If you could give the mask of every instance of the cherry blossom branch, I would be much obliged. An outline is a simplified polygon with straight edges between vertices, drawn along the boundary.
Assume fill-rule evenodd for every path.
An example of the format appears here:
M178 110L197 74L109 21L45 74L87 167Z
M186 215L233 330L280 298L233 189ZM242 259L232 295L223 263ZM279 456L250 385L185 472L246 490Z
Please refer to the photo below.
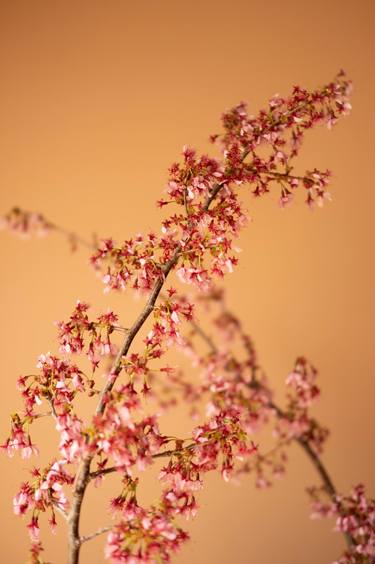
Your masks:
M90 322L86 312L88 304L78 303L69 321L58 323L60 350L67 354L87 352L94 373L104 355L114 358L108 379L100 392L94 389L95 382L71 362L48 354L39 358L40 373L27 382L29 375L19 379L25 404L25 414L12 416L11 436L3 447L10 455L19 448L25 457L37 451L28 431L34 407L45 398L50 403L61 437L59 448L62 458L43 469L33 469L34 480L23 484L14 501L15 513L21 515L32 508L32 519L28 526L32 539L33 562L39 562L40 551L38 517L39 511L51 510L51 527L56 524L53 506L57 502L64 514L69 502L62 491L63 484L73 486L71 506L67 515L69 564L78 564L81 544L109 529L105 528L85 537L79 534L81 508L89 480L123 469L121 494L111 501L112 510L121 512L121 520L113 526L106 545L106 557L128 562L140 557L145 562L156 558L165 561L189 536L172 522L176 515L194 515L196 510L194 491L202 485L200 474L218 466L219 455L223 478L228 480L234 467L234 455L248 456L256 450L255 444L248 445L248 432L253 419L261 424L267 421L271 412L278 417L276 430L283 441L300 438L307 453L319 451L327 432L310 418L306 407L319 391L311 385L317 372L302 358L291 375L289 401L285 414L272 406L270 391L257 378L257 368L249 340L249 357L244 364L233 358L233 364L239 364L232 381L222 383L215 373L215 366L232 372L231 360L207 336L206 341L214 350L203 362L211 372L207 377L212 387L203 382L195 394L181 381L187 395L197 400L199 390L211 391L211 411L206 422L193 430L190 439L173 439L160 434L155 415L132 420L132 412L141 406L141 393L150 393L149 380L153 374L148 362L163 355L171 343L183 344L179 328L180 318L191 319L194 305L178 303L174 288L169 288L167 298L156 305L162 289L171 271L178 265L177 275L183 281L207 291L213 276L221 277L239 261L232 253L232 242L246 223L247 215L237 193L236 186L249 184L254 196L260 196L276 185L281 193L280 205L287 205L292 198L292 190L301 184L306 192L308 205L323 204L329 172L307 171L305 176L293 176L290 162L298 153L306 129L325 121L329 127L349 111L350 84L342 71L334 81L312 93L296 86L289 98L273 97L267 109L260 111L257 117L248 116L243 102L223 115L224 134L218 137L224 158L214 159L184 147L182 163L171 164L167 190L169 201L158 200L159 208L173 202L184 209L163 220L160 234L137 235L117 247L112 239L103 240L91 258L94 269L101 270L107 290L121 290L128 287L148 293L148 299L130 329L120 329L113 311L99 316L97 322ZM128 471L136 463L146 465L152 458L171 457L160 479L168 482L158 505L145 509L138 505L135 494L138 480L133 480ZM93 249L93 244L35 214L15 208L3 220L2 224L17 234L41 233L52 229L67 236L73 247L78 243ZM73 410L73 400L81 392L100 396L91 424L88 428ZM155 320L144 341L146 345L142 353L129 352L134 340L152 313ZM116 355L110 336L115 329L125 331L124 339ZM331 496L335 492L332 482L318 458L314 463L331 486ZM248 395L260 406L260 414L249 414ZM176 449L151 454L171 441L176 440ZM127 383L114 387L123 369L129 376ZM74 478L63 466L79 462ZM97 472L89 471L96 455L99 459ZM167 367L162 367L172 382L178 380ZM262 473L262 465L270 463L260 457L257 472ZM242 377L242 370L250 367L250 379ZM261 145L270 149L266 154L257 152ZM218 204L209 211L211 204L220 193ZM304 397L299 382L309 387ZM143 388L138 391L135 387L143 377ZM110 459L115 466L104 468ZM187 453L199 445L198 452ZM250 163L243 162L250 153ZM183 448L185 441L194 441ZM150 543L150 530L154 540Z

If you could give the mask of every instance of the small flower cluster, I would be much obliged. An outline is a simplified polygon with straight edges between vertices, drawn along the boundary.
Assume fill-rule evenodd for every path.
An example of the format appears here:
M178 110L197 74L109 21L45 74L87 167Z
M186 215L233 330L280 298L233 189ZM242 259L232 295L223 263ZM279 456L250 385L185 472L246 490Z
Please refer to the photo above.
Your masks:
M111 239L106 239L102 241L96 252L91 258L91 263L97 271L105 270L102 279L106 287L106 291L113 290L123 290L129 286L137 290L145 292L151 289L156 279L162 275L162 269L156 258L155 251L159 245L159 240L153 233L149 233L146 237L138 235L132 239L127 240L119 247L115 247L115 242Z
M23 459L29 458L33 454L38 454L38 450L35 444L33 444L28 430L30 420L27 416L22 418L18 413L11 415L11 430L9 436L1 447L6 452L9 457L13 457L15 452L19 450L21 451L21 455Z
M21 376L18 380L18 387L21 391L24 402L24 412L13 414L11 418L11 432L4 445L0 446L12 457L15 451L20 450L23 458L28 458L33 454L38 454L38 449L32 442L29 432L29 427L35 420L48 415L53 415L62 429L62 421L67 420L65 424L71 436L73 431L72 416L68 415L72 408L72 403L77 393L86 391L89 395L93 394L94 381L86 377L76 365L58 358L49 353L39 357L37 365L40 373L33 375ZM41 405L44 400L48 403L52 411L45 413L36 413L35 408Z
M117 469L124 470L130 475L132 466L137 465L138 469L143 469L152 462L152 456L157 453L168 440L159 432L156 416L147 416L136 421L135 418L141 407L141 401L132 383L122 385L117 389L112 391L111 398L107 401L105 413L94 416L93 425L93 432L95 436L95 452L98 457L107 459L112 458Z
M89 431L84 426L83 422L76 414L66 412L57 416L57 420L56 429L60 434L59 451L63 461L71 464L75 462L79 462L89 451L88 439L89 437Z
M188 519L196 515L198 507L195 497L195 493L203 488L203 483L201 476L201 469L198 463L193 461L194 454L193 450L196 445L192 443L184 450L181 446L175 459L171 459L168 465L163 467L159 475L159 480L168 484L168 488L162 494L163 503L167 511L172 515L180 515Z
M317 371L304 357L299 357L296 361L294 371L289 374L286 380L286 384L291 390L289 397L289 403L297 406L302 409L310 406L316 398L318 398L320 394L320 390L315 383L317 375Z
M176 291L173 287L168 290L168 297L160 301L158 305L154 307L153 316L155 320L151 330L144 341L148 350L152 350L154 358L163 354L155 351L162 351L162 346L168 347L174 344L184 346L185 342L181 334L180 328L183 321L192 321L194 313L194 305L187 300L183 301L179 300L176 296Z
M213 417L206 423L200 426L194 431L193 438L199 446L197 450L197 455L200 468L203 472L217 468L219 455L222 454L221 473L225 481L229 481L234 467L234 462L235 458L241 460L257 451L257 446L252 442L248 445L248 437L241 423L240 413L232 409L228 409L221 412Z
M69 486L74 482L74 477L65 471L63 461L54 461L42 470L35 468L31 471L32 481L23 483L19 491L15 496L13 502L14 511L15 515L24 516L27 512L32 511L31 521L27 526L33 545L39 543L39 515L48 511L50 512L49 524L53 533L57 525L55 511L57 510L66 513L69 505L63 490L64 484ZM39 562L36 558L35 562Z
M322 453L323 445L328 436L328 430L320 425L318 422L309 415L308 409L312 402L316 400L320 395L320 391L315 383L317 372L315 368L303 357L297 358L293 372L289 374L286 380L287 387L289 388L287 408L284 412L279 411L277 424L275 430L276 435L281 439L288 441L294 439L299 439L307 443L318 453Z
M183 150L184 164L174 163L170 168L170 177L166 191L169 199L167 200L162 199L158 201L159 207L172 203L187 207L189 211L192 208L199 209L202 202L206 199L213 187L222 181L224 176L224 169L218 160L205 155L197 157L195 150L184 146ZM169 224L163 223L164 230L168 230Z
M14 207L4 216L0 218L0 229L6 229L15 234L24 238L30 237L35 234L38 236L44 236L51 230L52 226L44 217L42 214L23 210L17 207Z
M189 537L187 533L174 524L174 511L169 500L164 495L159 506L152 506L146 509L140 506L137 501L136 492L138 481L126 476L123 480L125 486L120 495L111 500L111 509L114 515L119 514L121 519L112 529L108 536L105 553L106 557L115 562L130 563L137 562L142 563L158 561L169 562L171 553L177 551L183 542L187 541Z
M134 503L132 507L125 510L123 518L114 526L108 536L105 551L105 556L115 563L130 564L144 564L152 562L169 562L171 552L176 552L189 537L187 533L175 525L172 519L159 509L154 507L145 509Z
M345 534L350 540L350 548L346 550L342 556L337 560L335 564L369 564L375 561L375 500L366 498L364 486L360 484L355 486L348 496L336 495L334 501L325 499L326 493L323 488L311 488L308 490L312 500L312 518L332 517L336 519L335 531Z
M219 142L227 159L231 178L237 182L248 182L254 186L252 190L255 196L260 196L270 191L269 184L273 180L281 187L280 205L285 206L292 200L294 191L301 183L307 191L306 203L311 207L315 202L322 206L324 199L329 197L325 189L330 172L307 171L303 177L292 174L291 160L298 155L304 137L305 131L321 123L326 123L329 129L337 122L340 117L349 113L351 108L349 101L352 86L342 70L335 80L322 88L310 92L295 85L291 96L284 98L278 95L271 98L268 109L260 112L257 117L247 115L246 104L242 103L223 114L224 135L213 135L210 140ZM243 154L251 154L251 159L244 163ZM266 146L269 150L268 158L261 155Z
M210 286L212 276L222 277L225 272L231 272L238 260L232 253L232 239L238 236L240 230L247 222L247 218L236 193L230 186L227 180L223 166L215 159L197 155L195 149L183 148L183 163L174 163L170 169L170 179L166 190L169 197L168 202L184 207L185 214L175 214L163 221L162 231L169 239L177 239L181 261L177 273L181 281L206 289ZM211 206L212 196L217 193L215 205Z
M87 354L91 362L94 371L98 367L101 357L107 355L114 355L116 350L110 339L111 335L115 329L118 321L118 316L111 311L99 316L96 321L89 321L87 312L90 306L86 303L78 301L74 310L68 322L57 322L58 332L58 338L61 352L81 354L85 346L85 340L88 341Z
M70 411L72 403L78 392L86 392L91 396L94 392L94 381L86 376L76 365L68 360L63 360L49 353L40 356L37 365L40 370L40 374L31 376L33 382L26 387L27 395L45 398L51 405L54 411L59 415Z

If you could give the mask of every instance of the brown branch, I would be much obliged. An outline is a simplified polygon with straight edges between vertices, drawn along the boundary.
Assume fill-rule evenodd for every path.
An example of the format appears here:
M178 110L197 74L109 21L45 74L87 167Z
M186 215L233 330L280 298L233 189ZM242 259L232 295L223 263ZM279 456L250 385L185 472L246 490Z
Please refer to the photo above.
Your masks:
M321 478L323 482L325 489L333 501L337 495L337 491L329 474L323 463L318 455L314 450L310 444L309 441L302 437L292 439L298 443L305 452L310 459ZM268 406L274 409L278 417L285 418L286 416L283 410L277 406L274 402L270 401Z
M324 484L325 489L333 500L337 495L337 491L328 472L323 463L310 444L306 439L302 438L297 438L296 441L301 447L305 452L315 467L321 478Z
M197 323L193 320L191 320L190 323L191 324L193 328L195 333L199 335L206 343L213 354L219 353L218 352L218 350L215 344L210 336L205 333Z
M185 451L192 450L198 445L196 443L192 443L181 449L173 449L160 452L155 454L150 457L153 459L157 459L166 457L170 457L174 455L181 454ZM89 478L91 480L117 471L121 471L125 466L112 466L103 469L95 471L90 473Z
M302 181L307 180L310 178L306 176L295 175L291 174L285 172L285 173L274 171L265 171L263 172L258 173L260 174L264 174L264 175L273 177L276 179L285 179L289 178L290 179L294 179Z
M298 438L300 439L295 439L310 459L315 468L319 474L324 484L326 490L330 496L333 501L335 500L337 495L337 491L327 470L324 465L322 461L313 449L309 443L309 442L302 438ZM348 548L354 547L355 542L352 536L347 532L343 532Z
M32 416L33 419L37 419L49 416L52 416L53 414L52 410L50 411L36 414Z

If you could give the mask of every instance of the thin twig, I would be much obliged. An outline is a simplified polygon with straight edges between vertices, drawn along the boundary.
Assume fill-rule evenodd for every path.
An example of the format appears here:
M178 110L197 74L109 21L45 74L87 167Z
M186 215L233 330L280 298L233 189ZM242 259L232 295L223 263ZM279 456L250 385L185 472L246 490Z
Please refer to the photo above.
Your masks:
M88 541L111 530L113 528L113 524L112 526L107 526L102 528L95 532L85 536L81 537L80 538L80 544L84 544L83 543Z
M61 507L56 503L53 503L53 506L56 511L62 515L65 520L68 520L68 513Z
M51 411L35 414L31 417L34 419L37 419L53 415L52 409Z
M213 354L217 354L218 350L216 346L211 337L204 332L201 328L194 320L190 320L190 323L194 329L194 332L200 336L206 343Z
M54 230L66 236L72 244L77 243L90 249L95 250L96 246L79 235L78 235L74 232L72 232L61 226L51 222L48 222L49 227Z
M48 403L50 404L51 408L51 414L57 423L58 421L58 417L53 401L51 394L50 393L47 397Z

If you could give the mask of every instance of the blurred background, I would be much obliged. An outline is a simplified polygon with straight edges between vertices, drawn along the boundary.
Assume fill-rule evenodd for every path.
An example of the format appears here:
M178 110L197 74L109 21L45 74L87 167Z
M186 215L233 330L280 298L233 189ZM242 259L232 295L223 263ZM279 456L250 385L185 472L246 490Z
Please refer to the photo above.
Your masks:
M121 240L135 233L158 228L161 217L155 205L165 186L168 166L179 157L184 143L203 151L213 151L207 141L209 134L220 131L220 114L243 99L253 114L275 93L287 95L295 83L311 89L330 80L343 67L354 81L353 112L332 131L322 128L308 135L296 168L301 171L315 166L333 170L332 203L311 213L300 195L289 209L279 209L277 192L255 202L245 188L242 195L253 221L240 238L240 265L226 280L229 306L241 317L255 341L261 361L282 404L284 381L297 355L304 354L319 368L322 396L313 413L332 431L323 457L340 492L346 493L355 483L363 482L374 496L374 312L374 125L374 3L370 0L308 3L295 0L259 2L248 0L185 2L168 0L52 2L3 0L0 7L0 49L2 86L0 94L0 215L14 205L41 212L49 219L88 238L94 233ZM287 475L268 491L255 490L252 477L245 477L239 487L224 483L218 474L207 476L206 487L199 496L200 512L188 527L193 539L174 560L180 564L271 563L311 564L332 562L343 550L343 540L332 532L333 523L310 521L306 487L320 482L308 460L296 446L291 448ZM133 321L142 304L124 295L103 294L102 285L89 266L86 250L71 254L64 239L56 235L24 242L3 231L0 236L1 300L1 443L9 432L9 414L22 406L15 384L17 376L33 372L39 353L57 350L53 321L68 318L78 298L93 303L98 312L110 307L119 313L125 326ZM1 456L1 511L2 530L1 562L12 564L27 560L28 535L23 521L12 514L12 498L20 483L28 478L27 468L39 462ZM117 493L109 476L102 489L90 493L84 508L82 532L86 534L107 521L106 500ZM62 522L55 537L45 533L46 561L56 564L66 562L65 526ZM42 420L36 433L44 462L55 453L56 431ZM103 537L83 547L82 563L103 563ZM178 412L168 419L169 431L182 428L185 415ZM158 486L151 471L144 486L151 498L157 496Z

